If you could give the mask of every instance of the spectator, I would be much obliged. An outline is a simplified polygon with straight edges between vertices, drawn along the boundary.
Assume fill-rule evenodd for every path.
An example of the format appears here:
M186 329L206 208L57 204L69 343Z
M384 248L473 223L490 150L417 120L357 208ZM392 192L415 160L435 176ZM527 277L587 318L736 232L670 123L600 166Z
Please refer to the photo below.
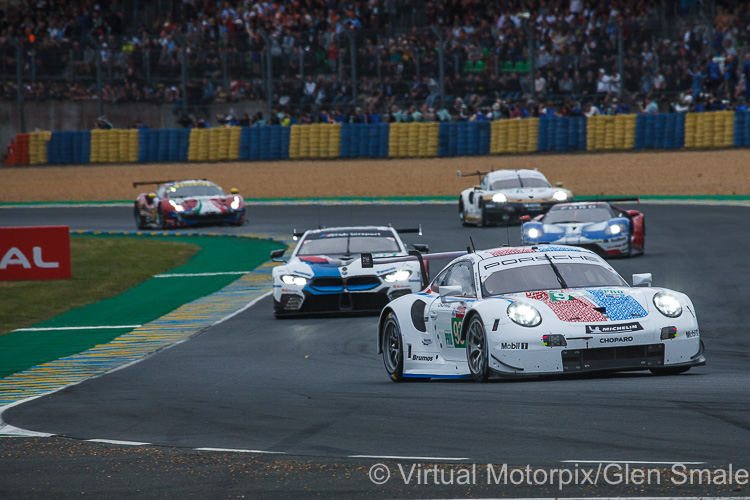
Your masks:
M645 99L645 107L643 102L639 102L639 108L641 113L646 114L658 114L658 105L653 98L647 96Z

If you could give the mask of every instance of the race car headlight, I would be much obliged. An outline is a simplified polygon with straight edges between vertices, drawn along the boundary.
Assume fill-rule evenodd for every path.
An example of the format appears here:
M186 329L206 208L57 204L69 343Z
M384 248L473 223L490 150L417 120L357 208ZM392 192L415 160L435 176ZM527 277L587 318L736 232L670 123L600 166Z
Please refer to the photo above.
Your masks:
M308 280L304 277L293 275L281 275L281 281L288 285L294 285L302 287L306 285Z
M513 302L508 306L507 313L509 318L518 325L526 327L534 327L539 325L542 320L540 313L536 308L529 304L522 302Z
M540 238L543 234L542 230L538 228L534 227L526 229L526 233L527 237L531 239L536 239Z
M182 212L184 211L184 207L180 204L176 202L173 200L169 200L170 205L178 212Z
M614 224L607 227L604 232L608 235L615 236L626 232L627 228L622 224Z
M240 206L240 198L239 196L235 196L230 204L230 207L235 210L237 210Z
M568 197L567 192L563 191L559 190L560 191L556 191L553 195L553 199L559 202L567 201Z
M507 202L507 197L505 194L501 193L497 193L492 196L492 201L498 203L502 203Z
M390 283L400 281L404 281L408 279L411 275L411 271L405 270L400 270L384 275L383 277L384 281Z
M664 292L658 292L653 299L654 304L659 311L666 316L671 318L675 318L681 315L682 311L681 305L678 299L672 295Z

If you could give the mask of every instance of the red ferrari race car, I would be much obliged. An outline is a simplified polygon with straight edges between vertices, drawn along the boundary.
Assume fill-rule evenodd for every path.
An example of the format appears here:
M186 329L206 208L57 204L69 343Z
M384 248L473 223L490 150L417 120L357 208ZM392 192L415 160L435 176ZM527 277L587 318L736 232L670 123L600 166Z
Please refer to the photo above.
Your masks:
M244 199L234 187L228 195L218 185L206 180L185 180L181 181L163 181L133 182L133 188L142 185L158 185L156 192L140 193L134 204L134 216L137 229L154 228L163 229L167 228L226 223L234 225L243 225L245 218L245 210Z

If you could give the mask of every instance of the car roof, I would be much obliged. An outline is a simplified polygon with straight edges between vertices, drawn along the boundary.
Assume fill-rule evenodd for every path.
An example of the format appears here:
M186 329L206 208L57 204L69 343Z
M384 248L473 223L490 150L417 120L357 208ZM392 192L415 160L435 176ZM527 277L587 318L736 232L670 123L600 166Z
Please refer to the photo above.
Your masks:
M540 172L536 170L524 169L516 169L514 170L498 170L492 171L487 173L487 179L493 181L497 180L504 179L514 178L520 175L522 177L543 179L546 180L546 177Z
M522 254L539 253L568 253L572 252L596 255L596 253L587 249L579 247L564 245L555 245L544 244L540 245L512 247L508 246L488 249L479 251L468 255L476 255L476 260L480 260L499 257Z

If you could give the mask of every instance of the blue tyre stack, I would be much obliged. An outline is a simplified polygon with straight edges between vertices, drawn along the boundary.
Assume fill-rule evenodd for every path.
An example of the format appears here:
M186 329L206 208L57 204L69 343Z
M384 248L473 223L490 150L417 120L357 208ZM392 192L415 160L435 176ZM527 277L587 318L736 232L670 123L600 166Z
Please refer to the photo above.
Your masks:
M490 153L491 137L491 123L487 121L478 122L479 136L479 155L487 155Z
M647 115L638 115L636 119L636 125L635 138L634 149L645 149L646 123Z

